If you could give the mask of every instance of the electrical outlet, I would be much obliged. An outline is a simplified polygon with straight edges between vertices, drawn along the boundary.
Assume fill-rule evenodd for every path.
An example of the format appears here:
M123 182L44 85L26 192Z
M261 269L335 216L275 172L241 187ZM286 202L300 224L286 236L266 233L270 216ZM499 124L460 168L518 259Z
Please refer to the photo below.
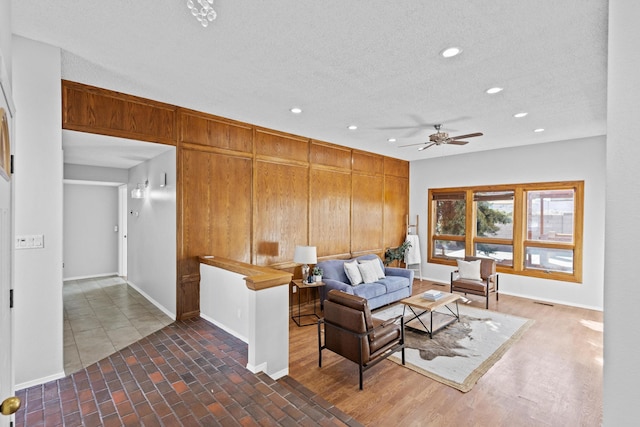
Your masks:
M292 293L296 293L297 291L297 285L293 285L292 292Z
M17 249L31 249L44 248L44 235L22 235L20 236L16 236L15 247Z

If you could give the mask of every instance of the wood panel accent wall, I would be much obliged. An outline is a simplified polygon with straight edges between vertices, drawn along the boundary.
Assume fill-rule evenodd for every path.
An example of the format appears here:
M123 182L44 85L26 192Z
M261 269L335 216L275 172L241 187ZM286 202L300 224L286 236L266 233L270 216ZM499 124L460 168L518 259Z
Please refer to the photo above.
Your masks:
M177 149L177 316L181 319L199 315L199 255L213 255L262 266L276 266L299 275L299 269L292 261L295 246L301 244L316 245L320 258L347 257L364 253L383 254L387 247L399 245L404 239L409 193L409 162L281 132L85 85L63 81L63 128L175 145Z
M114 136L172 145L176 145L176 113L177 107L146 99L62 80L62 99L63 107L62 111L63 129Z

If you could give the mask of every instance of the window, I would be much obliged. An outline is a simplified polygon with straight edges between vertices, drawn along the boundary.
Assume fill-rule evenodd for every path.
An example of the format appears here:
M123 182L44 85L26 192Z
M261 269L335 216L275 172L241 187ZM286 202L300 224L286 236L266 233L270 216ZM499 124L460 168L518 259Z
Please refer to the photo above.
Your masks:
M474 252L476 256L494 258L499 265L513 266L513 212L514 190L495 192L473 192L473 198L475 206L476 226L474 240Z
M444 193L434 195L435 211L435 224L434 255L447 258L451 257L456 258L463 258L465 251L465 230L466 224L465 217L466 205L464 192L450 194Z
M429 189L429 262L455 265L455 259L462 258L466 255L492 258L497 261L499 271L510 273L568 281L581 282L582 260L583 181L561 182L438 189Z

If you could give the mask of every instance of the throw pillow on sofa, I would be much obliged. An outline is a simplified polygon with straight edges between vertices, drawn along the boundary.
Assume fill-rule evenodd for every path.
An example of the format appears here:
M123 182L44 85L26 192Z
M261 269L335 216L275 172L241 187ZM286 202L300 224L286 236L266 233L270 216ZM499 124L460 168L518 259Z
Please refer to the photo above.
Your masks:
M370 262L361 263L357 264L357 266L363 279L363 283L372 283L377 281L379 277L374 265Z
M352 286L355 286L359 284L363 283L363 279L359 269L357 261L353 260L355 261L350 262L346 262L343 264L345 273L351 283Z
M359 263L362 264L368 263L372 264L376 272L378 280L379 279L383 279L386 277L384 272L379 261L375 259L371 260L360 260Z

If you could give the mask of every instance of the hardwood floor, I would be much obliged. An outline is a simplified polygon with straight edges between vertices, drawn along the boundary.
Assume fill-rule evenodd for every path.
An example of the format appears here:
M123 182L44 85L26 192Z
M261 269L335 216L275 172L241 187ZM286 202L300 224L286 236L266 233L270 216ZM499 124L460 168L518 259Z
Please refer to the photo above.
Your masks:
M363 392L358 390L358 372L357 365L329 351L323 352L323 368L318 367L317 327L298 327L290 321L290 376L363 424L369 426L400 425L404 426L441 425L474 426L599 426L602 422L603 349L602 312L559 305L538 304L534 300L502 295L497 303L494 295L490 300L489 309L532 319L536 322L479 381L471 391L465 394L387 360L365 372ZM415 281L414 294L436 287L429 281ZM483 308L485 303L481 298L470 296L473 306Z

